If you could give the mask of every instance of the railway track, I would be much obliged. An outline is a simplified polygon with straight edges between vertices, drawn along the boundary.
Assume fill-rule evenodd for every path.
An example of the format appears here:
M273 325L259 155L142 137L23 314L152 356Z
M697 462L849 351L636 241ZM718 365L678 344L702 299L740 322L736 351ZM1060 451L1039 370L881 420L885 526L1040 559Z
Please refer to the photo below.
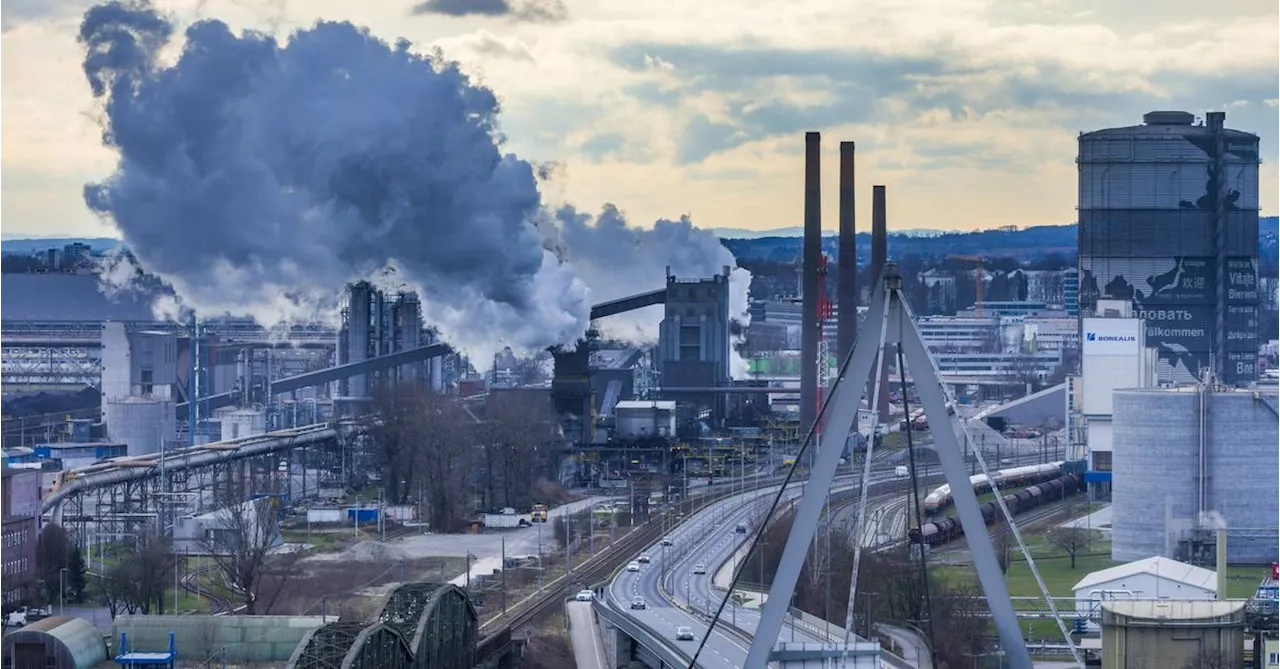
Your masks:
M185 591L209 602L209 615L226 615L234 610L234 602L229 598L211 591L207 588L201 588L197 582L207 573L217 573L217 565L206 565L198 569L190 571L179 580L180 587Z

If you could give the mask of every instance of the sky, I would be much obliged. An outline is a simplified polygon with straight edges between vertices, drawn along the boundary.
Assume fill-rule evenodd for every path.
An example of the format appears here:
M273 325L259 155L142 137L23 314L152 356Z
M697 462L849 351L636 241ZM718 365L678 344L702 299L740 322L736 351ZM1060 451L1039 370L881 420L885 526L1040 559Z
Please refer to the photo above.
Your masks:
M612 201L635 223L689 214L698 226L764 229L802 225L804 131L823 132L824 229L836 230L838 143L857 142L858 226L869 224L871 184L887 185L890 228L976 229L1074 222L1078 132L1137 123L1151 109L1226 110L1227 125L1262 136L1261 208L1264 216L1279 210L1277 151L1280 11L1275 0L1219 0L1208 17L1202 1L1168 0L1158 5L1108 0L799 0L783 3L752 0L379 0L361 3L330 0L162 0L154 4L184 24L204 17L286 38L319 19L351 21L385 40L409 39L420 52L436 48L497 94L503 109L500 125L509 149L527 160L558 165L544 198L593 211ZM110 175L117 157L101 144L101 114L81 69L83 53L75 38L83 11L94 3L81 0L5 0L0 43L0 193L3 235L119 236L84 206L83 185Z

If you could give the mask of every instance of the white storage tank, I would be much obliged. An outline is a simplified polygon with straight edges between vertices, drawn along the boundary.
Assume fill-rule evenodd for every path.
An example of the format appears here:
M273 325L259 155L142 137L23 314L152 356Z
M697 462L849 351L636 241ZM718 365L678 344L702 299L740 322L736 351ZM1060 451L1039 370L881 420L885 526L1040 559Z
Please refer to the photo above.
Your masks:
M172 401L140 396L127 396L120 398L108 400L107 425L108 438L113 442L126 444L128 455L140 455L160 452L162 440L172 440L175 435L175 406Z
M228 440L260 435L266 433L266 416L264 411L252 409L241 409L226 413L222 419L222 440Z

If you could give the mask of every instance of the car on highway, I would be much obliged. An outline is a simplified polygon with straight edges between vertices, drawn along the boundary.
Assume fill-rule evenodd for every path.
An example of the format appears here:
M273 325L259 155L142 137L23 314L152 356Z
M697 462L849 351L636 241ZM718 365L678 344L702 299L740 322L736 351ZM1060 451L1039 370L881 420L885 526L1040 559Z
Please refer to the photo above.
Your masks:
M707 569L706 565L702 563L697 563L693 568L692 573L696 575L703 575L707 573Z
M637 562L641 564L649 564L651 561L650 557L646 555L642 555L638 557Z
M687 640L691 641L695 639L692 628L689 626L678 626L676 632L676 640Z
M575 600L582 602L589 602L594 600L594 592L589 589L584 589L575 594Z
M747 534L747 525L740 523L735 526L735 532L739 534Z
M633 561L627 564L626 570L629 572L640 572L640 562Z
M661 542L662 547L663 546L672 546L673 541L669 538L663 538Z
M630 605L630 609L635 610L645 610L647 607L646 603L643 597L637 597L632 598Z

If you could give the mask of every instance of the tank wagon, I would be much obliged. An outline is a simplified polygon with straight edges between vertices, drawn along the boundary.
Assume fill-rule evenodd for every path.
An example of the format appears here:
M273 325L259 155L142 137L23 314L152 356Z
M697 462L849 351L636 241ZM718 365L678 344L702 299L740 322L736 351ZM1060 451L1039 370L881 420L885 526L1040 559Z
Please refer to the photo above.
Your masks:
M1003 499L1011 514L1016 515L1046 503L1058 500L1075 493L1081 489L1082 477L1079 473L1072 473L1029 487L1018 492L1003 495ZM912 543L924 543L932 546L945 543L963 535L963 528L958 518L943 518L926 523L920 528L910 528L909 539ZM980 506L983 519L986 525L992 525L1000 514L998 504L994 500Z
M993 476L998 487L1021 486L1033 484L1058 477L1063 473L1063 461L1051 463L1011 468L996 471ZM931 492L922 503L925 515L932 517L953 503L950 484L945 484ZM980 495L990 491L992 487L987 475L981 474L969 478L976 494Z

